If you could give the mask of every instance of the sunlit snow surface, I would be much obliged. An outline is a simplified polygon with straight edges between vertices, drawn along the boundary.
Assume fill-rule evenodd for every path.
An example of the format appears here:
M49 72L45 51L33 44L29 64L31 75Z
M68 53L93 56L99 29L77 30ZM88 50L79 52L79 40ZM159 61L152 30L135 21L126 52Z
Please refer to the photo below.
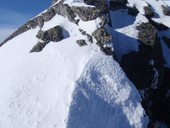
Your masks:
M67 21L62 21L66 24L61 26L69 31L70 35L62 41L57 43L51 42L39 53L29 53L32 47L36 44L37 40L35 36L38 30L38 29L31 30L22 34L8 42L4 46L0 48L0 60L1 64L0 69L0 88L0 128L75 128L81 124L85 124L80 128L84 127L89 128L88 126L99 126L103 118L105 120L101 126L105 126L109 128L113 126L118 126L137 127L141 128L147 124L147 118L144 117L144 111L142 108L140 103L141 99L133 84L131 84L115 61L110 57L103 55L96 44L89 44L88 46L80 48L76 43L78 28L74 27L74 24ZM54 23L53 19L44 26L52 27ZM90 98L84 99L85 95L81 95L81 88L84 89L84 93ZM77 102L78 108L73 102ZM85 120L78 117L82 117L86 118ZM82 106L83 113L80 112ZM77 97L82 99L78 101ZM87 108L84 111L83 108ZM82 115L76 115L80 113Z
M96 45L88 45L90 46L80 48L71 37L68 38L58 43L51 42L42 52L30 54L29 51L36 42L35 33L36 35L37 30L31 30L10 41L0 49L0 59L1 63L0 70L1 71L0 76L1 85L0 94L0 127L5 128L67 128L65 127L74 128L80 124L84 124L84 128L90 128L87 126L98 126L103 122L102 126L106 126L109 128L113 126L118 126L137 127L142 128L147 122L147 118L144 117L144 112L140 104L141 99L133 84L127 79L117 63L113 59L102 54ZM84 89L83 93L80 89ZM76 102L76 107L74 102Z
M0 128L147 128L148 119L140 103L141 101L141 97L133 84L129 81L116 61L111 57L107 56L102 53L97 45L88 42L88 45L84 47L80 47L76 44L76 40L81 39L85 39L87 42L87 37L80 34L79 29L82 28L89 34L99 27L99 19L87 22L80 21L79 27L62 16L56 15L54 18L44 24L42 30L46 30L55 26L59 25L68 32L63 34L65 34L65 39L57 43L51 42L44 48L42 52L36 53L28 53L37 42L36 35L39 29L33 29L20 35L9 41L0 48ZM146 18L143 15L143 10L141 10L137 17L128 16L126 11L122 10L111 12L112 21L114 22L112 30L110 30L113 36L113 41L115 49L115 53L118 55L118 59L121 59L122 55L132 51L138 51L138 47L136 26L143 22L148 22ZM148 0L127 0L130 1L130 6L135 5L140 8L146 4L152 4L154 9L160 9L158 5L160 1ZM168 26L169 26L169 17L163 16L162 11L158 10L159 18L154 17L154 21L162 22ZM82 0L68 0L67 3L71 6L85 5ZM164 54L169 53L169 49L163 44L161 45L167 49ZM132 44L130 45L125 43L127 42ZM119 45L120 43L124 43L124 45Z
M114 126L122 127L125 126L128 128L134 127L139 128L145 127L148 121L147 117L144 116L144 111L140 104L141 100L139 95L133 84L128 80L116 62L110 57L105 56L99 49L97 45L89 43L89 45L84 47L79 47L76 43L76 39L83 38L78 31L79 27L77 27L72 23L62 19L63 25L57 20L56 25L60 25L69 32L69 36L60 42L57 43L51 42L39 53L28 53L37 42L36 35L38 28L29 31L22 34L6 43L3 47L0 48L0 60L1 64L0 69L0 109L0 128L75 128L81 125L84 125L80 128L88 128L92 126L110 128ZM54 26L54 20L49 21L51 22L46 23L43 29L47 29ZM97 26L96 21L92 21L88 23L93 25L96 30L95 25ZM80 26L84 27L83 22ZM89 30L94 31L91 27ZM60 19L56 15L56 19Z
M136 89L135 89L133 84L129 81L122 70L119 66L117 62L114 61L112 57L108 57L103 55L98 55L91 59L85 67L81 76L76 82L75 89L73 95L73 99L72 103L70 107L70 113L68 119L68 128L126 128L142 128L146 127L147 123L147 118L143 116L145 115L142 107L139 101L141 100L140 96Z

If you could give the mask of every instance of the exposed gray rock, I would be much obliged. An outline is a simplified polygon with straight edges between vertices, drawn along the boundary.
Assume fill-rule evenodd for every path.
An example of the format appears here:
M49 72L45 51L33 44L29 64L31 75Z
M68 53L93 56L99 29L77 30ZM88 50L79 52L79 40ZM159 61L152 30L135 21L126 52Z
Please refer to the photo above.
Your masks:
M104 27L106 25L107 22L106 16L104 16L103 15L100 17L101 22L99 23L100 24L100 27ZM109 23L110 21L108 21ZM110 20L110 19L109 20Z
M35 18L31 20L26 23L26 27L27 26L31 29L32 28L33 29L37 27L38 23L37 18Z
M98 17L103 16L101 15L109 13L109 8L106 1L104 0L85 0L83 1L87 4L93 5L96 7L90 7L82 6L84 7L73 6L72 9L83 21L87 21L96 19Z
M111 47L102 47L101 49L106 55L110 55L114 56L114 53Z
M94 20L95 19L100 16L101 16L102 12L103 11L98 8L90 7L81 7L73 6L72 8L75 13L84 21Z
M160 6L162 7L164 15L170 16L170 8L164 5Z
M87 38L90 43L93 43L93 38L90 34L86 34Z
M66 17L72 22L76 24L78 24L79 20L74 19L76 18L76 16L72 9L69 5L65 4L57 4L54 6L53 7L55 13L64 17Z
M87 32L82 29L80 29L78 30L82 33L80 34L87 36L88 41L91 43L93 43L93 38L90 34L86 33Z
M39 16L37 19L38 25L41 29L44 25L44 20L42 16Z
M98 43L99 43L103 46L108 42L112 40L112 36L109 34L105 28L102 28L98 29L92 33L92 34Z
M155 15L154 14L151 8L147 6L144 7L145 15L147 18L151 18Z
M155 43L157 39L157 30L156 29L152 24L148 23L142 23L141 25L137 26L137 30L139 31L138 36L139 41L148 46L153 46Z
M30 51L30 53L37 52L39 52L43 50L43 49L47 44L45 41L44 43L38 42Z
M86 41L82 39L78 40L75 42L81 47L87 45Z
M56 42L60 41L64 38L62 28L59 26L55 26L55 27L50 29L46 31L42 31L40 30L36 36L38 38L44 41L45 42L53 41Z
M53 8L49 8L47 11L42 14L43 20L46 22L50 20L55 16L55 12Z

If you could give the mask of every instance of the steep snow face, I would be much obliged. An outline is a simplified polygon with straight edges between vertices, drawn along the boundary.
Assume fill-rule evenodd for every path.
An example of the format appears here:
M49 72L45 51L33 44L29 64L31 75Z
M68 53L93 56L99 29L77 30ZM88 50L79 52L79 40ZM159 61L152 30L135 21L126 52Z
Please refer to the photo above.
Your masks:
M79 127L88 128L114 128L112 127L119 128L143 128L147 127L147 118L143 116L145 115L144 111L139 102L141 99L139 94L132 84L127 78L122 70L119 66L118 63L113 60L112 57L108 57L103 55L97 55L89 61L85 68L84 68L83 72L81 76L76 83L75 91L74 91L72 103L70 107L70 112L68 120L68 128L81 128Z

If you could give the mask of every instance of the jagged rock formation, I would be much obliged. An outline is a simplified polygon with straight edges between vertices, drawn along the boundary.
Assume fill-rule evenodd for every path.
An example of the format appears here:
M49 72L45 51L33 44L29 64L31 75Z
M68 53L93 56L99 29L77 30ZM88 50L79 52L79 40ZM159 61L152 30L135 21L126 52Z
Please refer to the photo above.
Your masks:
M57 42L61 41L64 37L62 28L59 26L55 26L55 27L50 29L46 31L39 30L38 34L35 36L42 42L39 42L32 48L30 52L32 53L33 52L38 52L42 51L42 50L50 41Z
M168 68L164 66L165 60L163 53L164 52L161 43L160 37L160 33L162 34L164 42L169 44L169 39L164 36L163 35L167 32L169 32L169 27L167 27L164 23L160 23L156 22L151 18L155 16L154 12L150 6L145 6L143 7L144 13L141 14L146 16L145 17L149 20L147 22L138 24L136 28L138 31L138 41L139 48L138 52L134 51L129 52L128 54L122 55L121 60L119 61L122 67L126 73L128 77L136 86L141 93L143 97L143 101L142 102L145 109L151 120L150 124L148 126L149 128L153 127L155 128L160 127L159 121L162 121L166 123L167 127L169 127L170 117L167 113L169 113L168 110L170 104L169 103L170 97L168 96L164 96L167 94L167 90L169 90L169 83L166 82L167 80L169 68ZM138 13L142 12L140 9L134 6L132 7L125 7L125 5L121 5L123 6L118 8L119 9L123 9L123 8L128 11L128 14L138 17L137 16ZM168 10L165 9L164 12L165 15L168 14ZM119 44L120 46L118 47L123 47L124 44ZM116 7L112 7L110 8L114 8Z
M170 16L170 8L164 5L160 6L162 7L164 15Z
M143 23L138 26L137 27L138 32L139 30L138 37L139 41L145 44L145 45L152 46L155 44L157 37L157 30L156 29L152 24L148 23Z
M145 15L147 18L151 18L155 15L154 14L151 8L147 6L144 7Z
M99 28L101 29L97 29L97 30L92 33L94 34L92 34L97 41L97 42L103 46L108 42L111 41L112 37L111 36L104 28Z
M40 30L36 36L36 37L45 42L50 42L51 41L56 42L60 41L64 38L63 33L63 31L61 27L60 26L56 26L48 30L44 31Z
M81 47L87 45L86 41L82 39L80 40L78 40L76 41L79 46Z

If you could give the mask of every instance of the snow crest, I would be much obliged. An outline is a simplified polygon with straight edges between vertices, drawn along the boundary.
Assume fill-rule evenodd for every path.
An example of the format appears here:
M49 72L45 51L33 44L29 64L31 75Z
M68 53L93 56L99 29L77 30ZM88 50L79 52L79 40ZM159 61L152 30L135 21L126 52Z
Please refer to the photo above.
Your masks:
M145 117L145 113L140 103L141 98L137 90L135 89L133 84L129 81L120 67L117 62L113 61L112 57L107 57L103 55L98 55L90 60L86 66L80 78L77 83L73 97L73 100L70 108L70 112L68 120L68 128L114 128L112 127L119 128L142 128L147 127L147 117Z

